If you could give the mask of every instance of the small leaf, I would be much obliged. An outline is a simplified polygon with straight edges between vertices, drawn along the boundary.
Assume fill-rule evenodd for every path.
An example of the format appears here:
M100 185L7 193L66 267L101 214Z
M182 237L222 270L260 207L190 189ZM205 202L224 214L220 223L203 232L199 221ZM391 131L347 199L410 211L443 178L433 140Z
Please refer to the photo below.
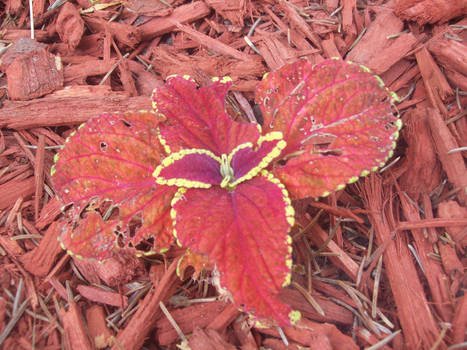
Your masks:
M340 60L327 60L313 67L303 59L268 75L257 87L256 97L264 116L264 132L271 130L281 131L287 144L280 161L276 164L273 172L286 186L293 198L298 198L324 196L335 190L343 188L345 184L353 181L382 165L392 153L401 123L394 115L391 108L391 95L382 83L380 79L369 73L365 67Z
M220 185L222 181L222 177L219 170L221 159L208 150L189 149L173 153L163 160L161 164L156 169L153 174L157 183L189 188L208 188L212 185Z
M177 152L183 149L203 149L208 150L219 156L230 153L237 145L247 142L256 142L260 134L258 125L234 122L225 112L225 96L232 83L227 79L217 80L211 85L197 89L196 83L189 79L178 76L167 79L166 85L155 88L152 96L154 109L158 115L166 118L166 122L160 125L160 132L161 142L166 146L166 151Z
M88 222L79 225L79 231L67 230L61 240L66 248L75 254L90 257L94 241L109 242L112 234L114 243L119 238L121 248L136 250L142 254L168 249L172 241L170 211L170 202L176 189L156 184L152 174L164 155L163 147L159 144L156 132L157 118L153 113L105 114L90 120L81 126L76 133L68 138L64 148L57 154L52 177L58 196L66 203L73 203L72 213L77 221L82 210L89 205L101 211L108 209L104 204L109 201L117 210L110 213L112 219L103 223L93 214L89 214ZM95 258L102 259L101 248L95 244ZM141 244L149 244L149 246L136 247ZM152 238L154 242L142 242ZM106 252L111 248L105 247Z
M280 155L281 150L285 148L286 144L282 139L282 134L279 132L273 132L260 137L257 149L254 149L252 144L250 143L243 144L236 147L229 156L229 162L234 174L234 181L231 185L234 186L257 175L260 171L264 169L276 158Z
M291 240L287 233L293 223L294 212L286 191L282 185L265 171L261 175L238 185L234 190L230 191L214 186L208 189L180 189L172 204L173 208L174 226L179 242L194 252L207 255L215 263L220 275L220 284L232 294L235 304L259 318L274 319L283 324L289 324L290 308L278 299L278 291L290 282L291 256Z

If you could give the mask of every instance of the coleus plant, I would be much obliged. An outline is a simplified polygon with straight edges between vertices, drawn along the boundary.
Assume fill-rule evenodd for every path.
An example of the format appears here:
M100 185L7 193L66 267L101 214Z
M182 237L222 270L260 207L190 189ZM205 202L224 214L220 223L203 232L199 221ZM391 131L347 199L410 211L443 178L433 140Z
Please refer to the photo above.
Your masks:
M55 189L64 203L72 203L71 218L62 228L61 243L74 256L104 260L123 250L130 250L139 255L162 253L168 250L175 238L181 246L188 248L187 262L196 265L208 264L217 272L219 284L228 291L235 305L263 320L272 320L284 326L299 316L278 298L279 290L290 283L292 260L292 240L288 233L294 223L293 199L326 196L383 165L392 154L401 124L391 109L395 95L390 93L379 78L373 75L363 66L340 60L327 60L313 67L303 59L266 75L256 89L256 102L262 111L263 125L235 121L225 112L225 98L231 83L230 78L214 78L211 85L199 88L188 76L174 76L167 78L166 84L155 89L152 96L154 111L118 114L105 114L88 121L69 137L63 149L57 154L52 172Z

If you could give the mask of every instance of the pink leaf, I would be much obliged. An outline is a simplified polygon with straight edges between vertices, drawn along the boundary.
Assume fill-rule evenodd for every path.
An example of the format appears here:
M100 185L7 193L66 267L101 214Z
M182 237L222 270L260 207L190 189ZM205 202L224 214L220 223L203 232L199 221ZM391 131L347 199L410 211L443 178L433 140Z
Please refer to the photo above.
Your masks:
M203 149L208 150L219 156L230 153L237 145L247 142L256 142L260 134L257 125L234 122L225 112L225 97L231 84L230 80L225 78L215 81L211 85L197 89L197 84L188 78L176 76L168 79L165 85L155 89L152 97L154 110L157 114L166 118L166 122L160 126L160 134L162 143L166 146L166 151L175 152L185 149Z
M56 155L56 162L52 170L55 188L59 197L66 203L74 203L73 213L77 221L81 211L88 205L101 211L108 209L107 200L118 209L111 213L111 220L103 223L93 214L89 214L88 222L79 225L80 229L76 233L69 229L64 235L74 235L74 237L62 237L63 244L74 254L90 257L93 255L86 244L97 238L93 236L93 232L104 237L106 242L110 241L109 235L113 235L115 243L119 240L121 248L137 249L142 254L168 249L172 241L170 213L170 202L176 189L156 184L152 174L164 155L163 149L158 141L156 130L158 121L154 113L142 113L106 114L90 120L79 128L67 141L64 148ZM95 246L95 257L101 259L103 255L98 252L102 247ZM90 231L93 226L102 230ZM149 239L154 242L142 242Z
M231 293L235 304L259 318L278 320L282 324L289 324L290 308L278 299L278 291L290 282L291 254L291 242L288 232L293 222L294 212L284 187L265 170L261 175L240 184L230 191L215 186L208 189L180 189L173 202L174 226L177 238L182 245L190 248L193 252L207 255L215 263L220 274L220 285Z
M367 69L359 65L339 60L327 60L313 67L303 59L268 75L257 87L256 97L264 116L264 132L275 130L282 132L287 145L281 156L282 160L275 165L274 173L286 186L293 198L298 198L324 196L335 190L343 188L346 183L352 182L383 165L392 154L401 121L395 117L391 108L392 97L380 79L369 73Z

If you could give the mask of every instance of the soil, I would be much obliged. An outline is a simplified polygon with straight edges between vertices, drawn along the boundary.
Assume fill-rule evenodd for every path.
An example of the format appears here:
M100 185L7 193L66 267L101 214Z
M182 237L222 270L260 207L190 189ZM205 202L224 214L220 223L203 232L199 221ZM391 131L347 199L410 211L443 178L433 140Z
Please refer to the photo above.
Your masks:
M0 5L0 302L0 342L2 349L238 349L246 350L261 349L466 349L467 309L466 249L467 245L467 17L467 0L322 0L316 1L292 0L211 0L37 1L5 0ZM298 326L263 328L228 302L208 283L209 273L202 273L196 281L187 272L183 280L176 275L176 263L185 250L174 247L168 253L140 259L126 253L101 263L69 257L59 246L60 222L67 208L56 198L50 176L54 155L67 137L79 124L100 113L151 109L150 92L172 74L188 74L202 85L215 76L231 76L234 84L228 99L228 110L244 120L254 120L254 89L264 74L303 57L314 64L331 57L339 57L363 64L381 77L387 87L401 96L397 107L404 124L394 156L382 170L319 201L305 200L296 203L298 224L293 233L294 263L292 284L283 290L283 299L304 316Z

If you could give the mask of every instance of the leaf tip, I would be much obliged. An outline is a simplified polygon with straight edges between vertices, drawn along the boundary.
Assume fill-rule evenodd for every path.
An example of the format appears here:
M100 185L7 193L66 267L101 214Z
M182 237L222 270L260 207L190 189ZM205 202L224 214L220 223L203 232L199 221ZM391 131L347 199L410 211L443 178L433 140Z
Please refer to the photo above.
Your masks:
M296 325L301 319L302 316L301 315L300 311L296 310L292 310L289 314L289 319L292 325Z

